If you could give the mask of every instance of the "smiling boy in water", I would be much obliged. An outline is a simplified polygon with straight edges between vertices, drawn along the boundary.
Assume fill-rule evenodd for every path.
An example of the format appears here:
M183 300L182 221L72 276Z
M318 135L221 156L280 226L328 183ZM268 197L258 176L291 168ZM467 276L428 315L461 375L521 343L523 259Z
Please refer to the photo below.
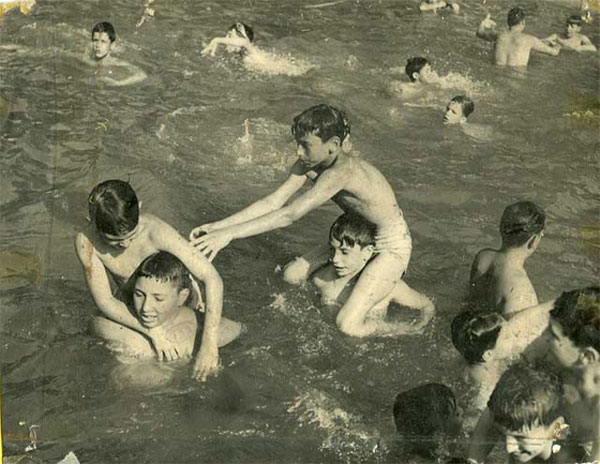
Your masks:
M113 25L108 22L100 22L95 25L92 30L92 40L91 59L94 65L96 74L102 74L102 79L109 84L117 86L122 86L137 83L143 81L147 76L140 68L125 61L112 57L111 52L116 38L116 34ZM113 72L112 68L118 68L118 67L126 69L130 75L123 79L116 79L110 76ZM102 67L106 68L106 71L101 73Z
M132 314L124 301L131 285L131 278L142 261L160 251L169 252L180 260L196 280L204 284L206 299L206 311L202 342L193 369L194 377L205 381L207 376L216 372L218 365L218 333L221 319L223 287L222 280L214 267L182 237L170 226L158 218L148 214L140 214L137 196L129 183L118 180L108 180L97 185L89 195L88 204L91 228L78 234L75 241L76 251L84 269L85 278L95 303L104 317L115 323L133 330L147 337L151 341L159 360L170 360L178 357L177 350L161 331L146 327ZM118 290L113 296L110 278L116 283Z
M420 57L408 58L405 68L405 74L409 77L410 83L394 81L390 83L390 87L393 92L399 93L403 96L411 96L423 90L426 86L439 82L439 76L433 69L430 62L426 58Z
M467 119L474 110L474 103L469 97L462 95L454 96L446 107L446 111L442 123L451 125L456 124L463 124L467 122Z
M331 254L330 263L316 272L313 277L313 281L320 293L322 303L328 305L336 304L341 305L346 302L361 272L375 253L375 243L376 227L358 216L347 213L341 216L335 221L330 230L330 238ZM412 289L400 279L388 297L369 310L365 317L364 325L372 327L372 333L380 335L395 335L420 333L433 316L435 308L433 304L428 298ZM388 305L392 302L422 311L422 317L420 323L410 324L386 320Z
M589 38L581 33L584 22L585 22L581 15L572 15L567 18L565 26L565 31L563 35L554 34L543 40L555 46L558 45L570 50L579 51L597 51L597 48L594 46Z
M292 167L288 178L278 189L239 212L223 220L197 227L190 234L191 242L211 259L234 239L240 239L288 226L330 199L337 203L346 212L355 214L375 225L376 229L374 256L363 269L351 294L337 315L336 322L339 328L348 335L363 337L373 333L373 327L365 323L365 316L373 307L386 299L394 289L408 265L412 245L408 228L391 187L382 174L374 167L360 158L347 156L343 148L348 141L350 126L344 113L333 106L322 104L310 108L294 118L292 130L298 145L297 153L299 158ZM287 281L297 283L305 281L311 273L326 262L329 252L328 247L321 246L318 250L294 261L285 268L284 277ZM314 183L310 189L288 203L292 196L308 181Z

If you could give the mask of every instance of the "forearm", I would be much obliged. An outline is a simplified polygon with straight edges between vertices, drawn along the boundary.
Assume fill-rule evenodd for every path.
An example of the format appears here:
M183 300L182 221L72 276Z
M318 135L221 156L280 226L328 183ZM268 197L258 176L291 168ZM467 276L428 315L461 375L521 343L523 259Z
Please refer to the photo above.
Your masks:
M198 354L205 350L216 350L218 346L218 336L222 312L223 296L223 284L221 279L215 271L216 275L211 277L205 284L206 298L206 307L202 340L201 348Z
M268 199L270 197L266 197L259 200L240 211L224 219L214 223L214 229L216 230L239 225L269 213L278 208L278 206Z
M495 42L497 39L497 35L496 31L481 27L480 26L476 33L477 37L478 37L489 42Z
M129 328L147 336L149 335L149 331L141 324L137 318L133 316L125 304L121 301L113 297L109 301L108 299L100 300L95 300L97 306L103 315L107 318L121 325Z
M232 239L237 239L246 238L276 229L285 227L293 223L295 218L289 212L288 208L283 208L270 212L250 221L238 224L232 228Z

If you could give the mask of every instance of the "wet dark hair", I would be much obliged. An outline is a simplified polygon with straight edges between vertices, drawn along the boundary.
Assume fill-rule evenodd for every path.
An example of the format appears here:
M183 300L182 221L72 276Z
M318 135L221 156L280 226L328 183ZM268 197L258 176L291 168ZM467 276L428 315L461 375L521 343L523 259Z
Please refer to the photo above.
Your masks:
M137 226L139 219L139 205L137 197L133 189L129 183L120 180L112 179L103 182L94 187L88 198L88 207L90 219L92 222L101 233L118 236L124 235L130 232Z
M295 117L292 124L291 131L297 141L308 134L313 134L321 139L322 142L326 142L336 135L342 143L350 133L350 125L345 113L341 110L331 105L325 104L320 104L311 107Z
M571 15L567 18L566 23L567 25L570 24L579 26L583 26L584 20L581 15L579 15L573 14L575 15Z
M550 313L551 318L560 324L563 332L577 347L584 349L588 347L593 348L600 353L600 288L596 286L591 286L585 288L564 292L555 302L553 308Z
M254 36L254 32L252 27L244 23L240 22L233 24L228 30L228 31L233 30L237 31L240 34L244 35L248 38L250 42L253 42Z
M92 30L92 38L94 33L103 33L101 32L107 33L112 44L116 39L116 34L114 28L112 24L108 22L100 22L95 25Z
M506 207L500 221L500 232L504 245L510 247L514 247L523 245L533 236L542 232L545 226L546 215L544 211L534 203L530 201L520 201Z
M462 107L463 116L466 118L474 111L474 104L472 100L468 97L464 95L459 95L452 98L450 102L455 102L461 105Z
M525 19L525 14L524 10L520 7L513 7L509 12L507 16L507 23L509 27L512 27L519 24L520 23Z
M413 75L415 73L420 73L421 69L426 65L431 63L425 58L421 57L414 57L408 59L405 68L405 74L409 77L410 81L415 82L416 80Z
M356 243L363 247L370 245L375 245L375 238L377 227L372 223L357 214L345 213L337 218L331 227L329 237L334 239L348 246L353 247Z
M172 282L180 290L184 288L190 288L191 283L188 271L178 258L171 254L165 251L161 251L146 258L140 265L136 271L136 280L143 277L162 282Z
M498 313L467 311L456 316L453 320L451 326L452 341L454 346L461 354L469 364L475 364L484 362L483 355L485 351L493 349L495 345L504 321L503 317Z
M414 388L397 395L393 408L394 421L399 435L408 441L413 447L417 447L421 453L435 454L436 446L430 446L432 441L452 434L452 427L457 415L457 409L456 400L451 389L443 384L435 383L429 383Z
M555 420L564 414L564 407L562 399L563 391L561 380L555 374L535 368L523 362L519 362L510 367L500 378L488 402L488 407L496 423L509 431L519 431L525 426L530 427L537 425L549 426Z

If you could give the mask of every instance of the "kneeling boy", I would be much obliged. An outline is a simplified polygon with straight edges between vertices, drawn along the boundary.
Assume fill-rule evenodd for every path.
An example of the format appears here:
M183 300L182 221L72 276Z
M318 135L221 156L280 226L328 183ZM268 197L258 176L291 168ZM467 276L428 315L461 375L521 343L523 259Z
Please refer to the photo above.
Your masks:
M330 236L331 258L329 263L314 274L313 281L321 295L322 304L343 304L349 297L356 281L362 270L375 254L375 246L376 226L357 215L347 213L342 215L335 221L330 230ZM394 335L420 333L433 316L434 312L434 305L428 298L412 289L401 280L399 280L388 297L375 305L368 311L362 322L357 322L362 326L360 332L365 335ZM386 321L387 307L392 302L422 311L422 320L415 325L397 321Z
M159 359L169 360L197 355L200 345L202 333L204 314L199 311L194 311L185 305L191 292L191 283L188 271L176 257L167 252L161 251L145 259L136 271L132 298L132 305L139 323L151 332L162 332L162 336L172 343L178 357L172 357L168 351L156 353L150 340L138 332L103 317L95 317L94 328L97 334L108 342L109 348L126 357L133 357L139 359L151 359L158 355ZM218 333L218 347L224 346L238 337L241 331L241 324L221 317Z

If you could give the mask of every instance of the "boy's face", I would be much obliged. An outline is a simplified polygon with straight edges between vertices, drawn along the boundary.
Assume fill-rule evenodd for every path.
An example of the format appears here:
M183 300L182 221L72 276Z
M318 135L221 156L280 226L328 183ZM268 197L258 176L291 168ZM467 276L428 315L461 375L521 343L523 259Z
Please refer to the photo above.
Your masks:
M331 154L334 152L334 145L333 138L328 141L324 142L317 136L310 132L297 140L298 147L297 150L297 154L302 164L306 167L311 169L316 167L329 159Z
M417 80L422 83L426 84L430 84L434 83L439 80L438 74L431 68L430 64L425 64L417 74Z
M373 254L373 246L369 245L362 247L357 243L352 246L341 242L332 237L330 240L331 254L331 262L338 277L342 277L358 273L366 264Z
M565 32L567 37L572 37L579 33L581 30L581 26L580 26L576 24L567 23Z
M92 38L92 48L95 60L100 60L107 56L110 52L112 45L109 35L105 32L94 32Z
M467 119L464 117L462 104L455 101L451 101L448 105L443 119L444 124L457 124L464 123Z
M505 436L506 451L510 456L511 462L517 462L524 463L529 462L536 458L544 460L548 459L552 453L553 439L557 424L558 419L548 426L543 425L525 426L520 430L516 431L512 431L505 429L501 429Z
M559 363L564 367L570 368L576 364L580 356L580 349L565 335L561 324L551 318L549 327L551 338L550 343L551 351Z
M162 325L173 317L181 305L185 302L186 294L186 290L180 290L175 283L167 281L159 281L152 278L141 277L136 280L133 296L134 306L139 319L142 325L147 328L154 328Z

